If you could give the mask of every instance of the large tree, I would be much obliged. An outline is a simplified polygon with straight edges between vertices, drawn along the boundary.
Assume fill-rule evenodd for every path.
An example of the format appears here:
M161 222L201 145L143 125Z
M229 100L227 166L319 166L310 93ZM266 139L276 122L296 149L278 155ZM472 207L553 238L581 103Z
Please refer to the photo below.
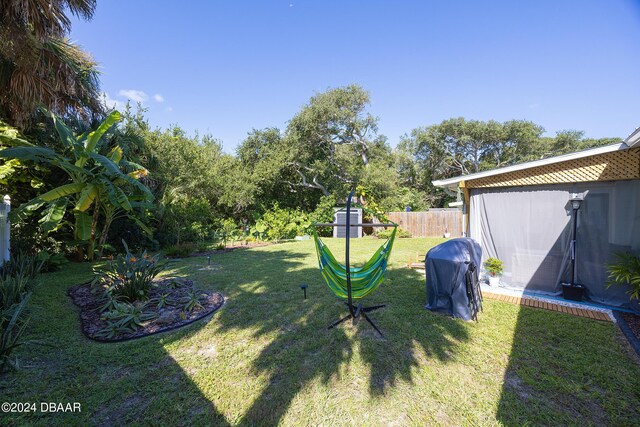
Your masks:
M410 135L403 136L397 150L398 168L403 184L411 186L429 194L429 199L436 205L441 205L448 199L441 189L433 187L432 181L459 175L463 175L557 155L621 141L616 138L586 139L583 132L575 131L559 131L555 138L543 137L544 128L532 122L523 120L512 120L504 122L467 120L461 117L445 120L438 124L414 129Z
M368 112L369 95L361 86L352 85L328 90L312 97L290 121L284 133L274 128L252 131L236 152L241 163L250 174L255 190L255 206L268 208L274 200L278 200L281 206L313 211L321 201L343 197L350 190L357 187L360 195L366 194L370 201L374 199L383 206L424 206L424 200L416 200L416 194L406 194L400 191L400 178L396 169L396 158L383 135L378 135L377 119Z
M363 168L369 165L374 147L377 133L377 119L365 110L370 102L369 93L356 84L344 87L337 88L315 95L290 121L285 134L285 143L288 150L288 167L298 175L298 179L288 185L317 189L327 196L334 189L345 185L352 186Z
M72 24L67 14L70 13L84 19L90 19L95 11L96 0L3 0L0 9L0 116L5 118L9 123L23 128L27 126L31 115L39 105L59 114L78 113L84 116L91 116L101 110L100 102L98 94L99 84L96 64L90 56L79 47L66 38Z

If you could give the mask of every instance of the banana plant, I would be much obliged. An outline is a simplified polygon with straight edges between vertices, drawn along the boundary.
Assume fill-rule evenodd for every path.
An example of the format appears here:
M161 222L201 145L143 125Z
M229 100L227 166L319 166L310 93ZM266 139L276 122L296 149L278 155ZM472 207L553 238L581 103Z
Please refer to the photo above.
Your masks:
M104 155L98 152L100 138L120 120L120 113L114 110L95 130L75 136L68 126L54 114L50 114L60 142L60 153L48 148L35 145L17 135L0 137L0 142L11 147L0 151L0 158L11 160L16 159L22 162L44 163L50 167L63 170L69 177L68 182L38 196L18 208L13 214L18 216L29 214L45 206L39 223L43 231L50 232L56 230L64 223L65 213L71 210L73 214L73 226L75 240L89 242L88 258L93 258L98 222L101 212L109 213L119 211L130 213L134 210L133 199L138 203L150 203L153 199L152 192L138 180L147 174L147 170L142 166L124 159L122 149L117 145ZM103 233L107 233L110 222L107 217L107 227L103 229ZM133 193L125 193L129 188L133 188Z

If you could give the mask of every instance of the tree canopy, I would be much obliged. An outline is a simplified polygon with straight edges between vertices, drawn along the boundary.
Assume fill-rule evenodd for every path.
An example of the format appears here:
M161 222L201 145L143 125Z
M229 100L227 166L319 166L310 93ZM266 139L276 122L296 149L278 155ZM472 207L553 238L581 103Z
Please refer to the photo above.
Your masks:
M29 124L36 107L41 106L61 115L76 114L92 118L102 110L98 92L99 82L95 61L77 45L69 41L66 37L70 30L71 22L67 14L69 13L88 20L93 16L96 4L95 0L56 0L52 1L38 0L5 0L0 8L0 117L4 117L9 124L24 128Z

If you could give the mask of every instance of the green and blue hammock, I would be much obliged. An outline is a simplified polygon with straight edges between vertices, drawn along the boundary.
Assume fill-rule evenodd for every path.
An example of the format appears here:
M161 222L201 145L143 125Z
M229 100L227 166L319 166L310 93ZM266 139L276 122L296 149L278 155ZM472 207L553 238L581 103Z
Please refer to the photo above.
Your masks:
M389 238L362 267L349 267L351 287L351 298L358 299L365 297L377 289L384 279L384 276L397 231L397 224L383 218L387 222L392 224L393 230ZM314 223L312 228L321 275L332 292L338 297L344 299L349 299L348 279L346 266L338 261L318 234ZM360 205L355 205L366 212L377 215Z
M384 275L396 234L397 228L394 228L389 238L362 267L350 267L351 289L351 297L355 299L363 298L377 289L384 279ZM347 272L345 265L338 262L330 250L318 235L314 226L313 233L321 274L331 291L338 297L344 299L348 299Z

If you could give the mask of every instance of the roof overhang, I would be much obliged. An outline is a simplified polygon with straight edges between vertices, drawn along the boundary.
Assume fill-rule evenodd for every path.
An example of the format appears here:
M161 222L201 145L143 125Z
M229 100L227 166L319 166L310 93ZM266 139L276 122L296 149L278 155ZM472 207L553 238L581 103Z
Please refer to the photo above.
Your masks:
M624 142L630 147L628 148L636 147L640 147L640 127L639 127L632 133L627 137Z
M634 146L640 146L640 127L634 133L629 136L625 142L589 149L577 152L524 163L516 165L476 173L447 179L433 181L433 185L452 189L457 188L462 181L466 181L508 173L546 165L553 164L576 159L627 149ZM635 135L635 139L631 138Z

